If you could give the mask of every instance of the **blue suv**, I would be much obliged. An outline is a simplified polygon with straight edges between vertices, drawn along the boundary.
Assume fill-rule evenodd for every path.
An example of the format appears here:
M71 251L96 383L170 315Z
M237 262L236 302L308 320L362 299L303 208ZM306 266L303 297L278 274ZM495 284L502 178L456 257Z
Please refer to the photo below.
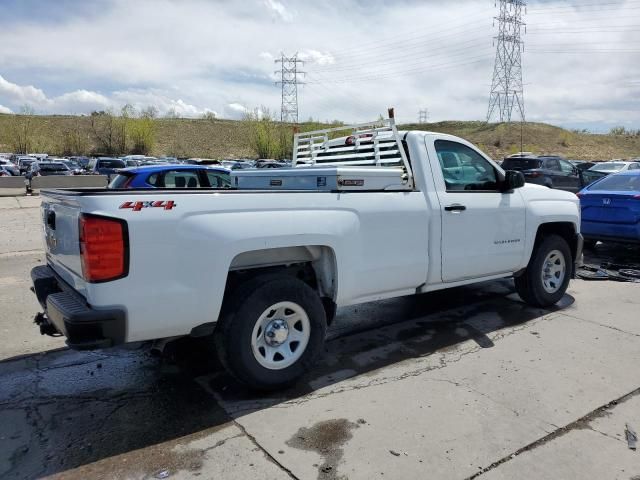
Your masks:
M129 168L118 170L117 175L111 182L108 188L113 189L125 189L180 188L230 188L230 170L222 167L184 164L186 165L153 165Z

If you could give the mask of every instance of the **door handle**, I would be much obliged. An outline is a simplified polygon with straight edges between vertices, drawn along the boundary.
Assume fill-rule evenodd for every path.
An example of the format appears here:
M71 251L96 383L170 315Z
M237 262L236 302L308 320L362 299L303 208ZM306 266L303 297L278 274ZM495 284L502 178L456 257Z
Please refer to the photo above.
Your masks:
M444 208L445 211L456 212L461 212L465 210L466 210L466 206L459 204L454 204L446 206Z

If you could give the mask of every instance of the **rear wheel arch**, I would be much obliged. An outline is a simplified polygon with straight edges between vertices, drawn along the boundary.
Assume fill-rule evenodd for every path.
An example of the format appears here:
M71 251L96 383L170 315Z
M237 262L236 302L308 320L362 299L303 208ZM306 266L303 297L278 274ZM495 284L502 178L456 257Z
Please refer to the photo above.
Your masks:
M289 275L301 280L317 292L324 306L328 325L335 315L338 280L336 254L332 247L324 245L305 245L255 250L243 252L235 256L230 265L224 295L225 300L240 286L253 278L267 274L280 274Z

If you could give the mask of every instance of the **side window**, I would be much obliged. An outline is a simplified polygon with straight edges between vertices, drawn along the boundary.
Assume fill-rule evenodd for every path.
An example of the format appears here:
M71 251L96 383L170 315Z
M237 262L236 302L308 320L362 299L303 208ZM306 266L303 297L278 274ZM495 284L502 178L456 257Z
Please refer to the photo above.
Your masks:
M230 182L229 175L221 172L211 171L206 172L206 173L210 186L216 188L222 188L230 186Z
M199 188L201 187L197 172L185 170L169 170L169 171L153 174L147 179L147 183L155 187L160 188Z
M560 166L561 169L563 173L568 174L573 174L574 170L574 169L573 165L569 162L563 160L559 160Z
M546 160L545 164L547 169L555 171L561 171L560 164L558 160L556 159L548 159L550 160Z
M474 150L460 143L444 140L435 140L435 147L446 185L447 191L498 191L497 177L495 169L487 160Z
M165 171L164 178L164 186L168 188L197 188L201 187L197 172L182 170Z

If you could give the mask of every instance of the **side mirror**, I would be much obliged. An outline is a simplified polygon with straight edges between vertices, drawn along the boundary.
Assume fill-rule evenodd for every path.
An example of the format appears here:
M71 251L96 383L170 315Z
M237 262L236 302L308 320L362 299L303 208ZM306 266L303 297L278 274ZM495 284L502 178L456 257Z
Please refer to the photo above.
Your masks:
M505 173L505 178L503 184L503 191L508 191L519 188L523 187L525 184L525 178L522 172L518 171L508 170Z

